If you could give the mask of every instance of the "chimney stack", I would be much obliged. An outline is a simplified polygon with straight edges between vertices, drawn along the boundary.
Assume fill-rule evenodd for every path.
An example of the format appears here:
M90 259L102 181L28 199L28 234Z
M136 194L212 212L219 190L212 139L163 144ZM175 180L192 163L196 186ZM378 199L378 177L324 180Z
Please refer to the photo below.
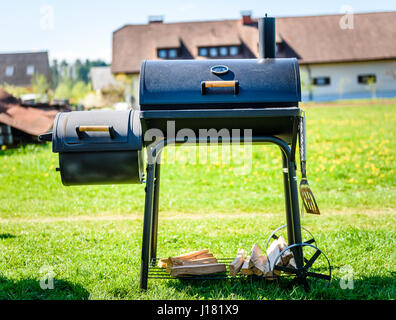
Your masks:
M275 17L267 17L267 15L263 18L258 18L259 40L259 58L275 58L276 54L276 49L275 26Z
M253 19L252 18L252 11L241 11L241 16L242 16L241 20L243 25L250 25L254 23Z
M152 15L154 16L149 16L148 19L149 24L154 23L163 23L164 19L164 16L160 15Z

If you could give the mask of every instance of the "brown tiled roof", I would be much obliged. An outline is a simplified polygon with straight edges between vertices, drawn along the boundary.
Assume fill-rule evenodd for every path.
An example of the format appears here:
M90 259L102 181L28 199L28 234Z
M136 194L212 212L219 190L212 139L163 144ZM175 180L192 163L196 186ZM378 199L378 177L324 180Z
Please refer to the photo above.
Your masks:
M181 58L197 58L199 46L203 46L238 45L242 43L247 47L242 54L235 57L243 58L254 57L257 51L257 28L253 26L242 25L241 20L226 20L222 21L197 22L187 23L152 23L145 25L127 25L113 33L113 48L112 73L132 73L139 72L141 61L145 59L157 59L157 48L164 47L171 48L178 44L180 45L181 54ZM169 39L169 45L166 45L166 39Z
M279 56L297 56L301 63L321 63L343 61L356 61L375 60L396 58L396 12L354 14L354 28L344 30L340 28L339 23L342 15L330 15L276 18L277 42L284 41L285 52L280 52ZM250 25L243 25L241 20L225 20L221 21L177 23L154 23L143 25L127 25L113 32L113 50L112 73L134 73L139 72L141 61L145 59L157 59L157 48L172 47L180 45L182 59L189 58L203 58L198 56L198 46L242 45L242 53L234 58L250 58L258 56L258 36L257 23Z
M353 20L353 29L341 29L339 24L340 20L343 15L334 15L314 16L283 18L278 19L276 27L283 40L298 54L301 59L301 63L315 63L349 61L357 61L376 60L396 58L396 12L383 12L375 13L355 14Z
M2 123L22 131L32 135L37 136L48 131L52 127L55 116L59 111L54 108L37 108L24 106L20 105L20 101L0 88L0 123Z

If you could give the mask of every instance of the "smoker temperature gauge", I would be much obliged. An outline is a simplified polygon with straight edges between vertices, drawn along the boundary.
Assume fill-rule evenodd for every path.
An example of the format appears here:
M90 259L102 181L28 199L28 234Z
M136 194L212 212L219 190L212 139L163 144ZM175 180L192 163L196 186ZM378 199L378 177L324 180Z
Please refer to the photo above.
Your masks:
M229 70L230 69L226 66L222 65L216 65L218 66L213 66L211 69L211 71L213 74L220 75L227 73Z

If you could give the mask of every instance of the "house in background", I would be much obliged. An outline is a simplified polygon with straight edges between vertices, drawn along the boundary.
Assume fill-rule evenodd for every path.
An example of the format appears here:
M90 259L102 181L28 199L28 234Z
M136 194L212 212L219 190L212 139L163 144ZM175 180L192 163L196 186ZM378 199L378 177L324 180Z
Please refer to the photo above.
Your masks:
M325 101L339 99L375 97L396 97L396 12L380 12L376 13L353 14L353 29L341 28L340 21L344 15L331 15L277 18L276 27L277 57L296 57L299 61L303 83L303 100ZM258 58L258 21L252 18L250 12L243 12L241 19L233 20L173 23L164 23L161 18L150 19L148 24L140 25L126 25L113 32L112 64L111 69L113 74L127 74L132 80L132 93L135 103L138 103L140 65L142 60L149 59L209 59Z
M48 52L26 52L22 53L0 53L0 85L8 84L18 86L22 86L26 87L31 86L32 77L36 73L44 75L50 82L50 75L51 75L48 56Z
M90 76L93 90L98 91L117 85L117 83L112 73L111 72L111 68L108 66L105 66L101 67L91 67L90 70Z

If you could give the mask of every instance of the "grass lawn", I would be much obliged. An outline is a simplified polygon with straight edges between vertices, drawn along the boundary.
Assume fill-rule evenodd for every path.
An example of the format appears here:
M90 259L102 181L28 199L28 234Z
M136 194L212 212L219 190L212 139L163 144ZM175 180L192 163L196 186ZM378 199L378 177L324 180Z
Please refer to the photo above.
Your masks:
M138 291L144 199L144 186L137 185L63 187L57 172L57 155L52 153L50 145L0 150L0 299L350 299L396 299L396 251L394 247L396 236L396 181L395 177L396 159L396 101L346 105L334 104L328 107L310 105L305 109L307 116L308 178L322 212L321 217L304 215L301 223L314 234L318 246L329 258L333 266L333 280L328 290L316 286L307 294L301 286L286 290L288 279L277 282L243 280L209 281L197 282L149 280L149 289L144 293ZM239 246L249 250L255 241L263 248L272 230L285 223L280 152L275 146L253 146L253 161L244 172L240 163L227 163L193 164L187 161L197 149L180 147L176 151L177 163L163 163L161 181L158 255L164 257L208 247L216 256L233 257ZM339 284L346 267L353 269L354 289L342 289ZM51 269L55 279L54 290L41 290L40 279ZM211 148L206 154L215 155L220 150ZM172 152L169 147L166 157L170 159Z

